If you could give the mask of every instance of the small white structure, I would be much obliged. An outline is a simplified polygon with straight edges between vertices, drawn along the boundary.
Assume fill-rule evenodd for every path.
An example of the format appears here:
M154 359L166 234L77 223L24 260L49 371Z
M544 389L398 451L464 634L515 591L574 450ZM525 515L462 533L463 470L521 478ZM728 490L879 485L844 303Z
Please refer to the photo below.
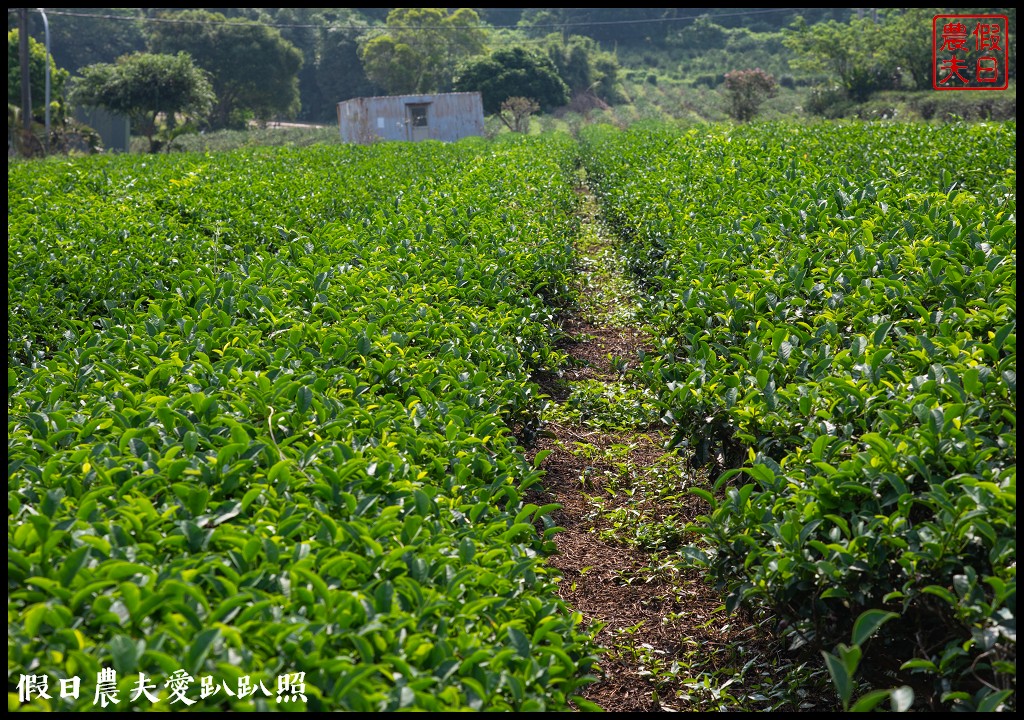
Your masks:
M482 136L484 132L484 116L481 93L476 92L365 97L347 100L337 104L341 141L359 144L367 144L382 140L416 141L430 139L449 142L472 136Z

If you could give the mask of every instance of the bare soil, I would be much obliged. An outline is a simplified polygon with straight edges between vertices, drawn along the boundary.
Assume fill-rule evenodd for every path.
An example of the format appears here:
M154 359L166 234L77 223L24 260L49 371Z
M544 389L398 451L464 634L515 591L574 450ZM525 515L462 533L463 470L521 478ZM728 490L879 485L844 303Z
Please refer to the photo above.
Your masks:
M686 568L672 552L642 550L616 534L606 517L621 503L642 514L643 522L657 523L666 511L656 498L644 498L644 487L649 488L655 466L667 462L684 463L687 483L707 488L708 478L665 449L665 428L646 427L617 432L599 432L584 424L547 421L529 453L530 459L545 449L543 489L535 492L531 502L561 504L551 518L565 530L554 537L557 551L548 561L561 572L560 597L592 627L604 652L594 681L581 693L584 698L611 712L701 711L722 709L723 703L714 701L715 690L695 688L695 673L721 681L735 667L778 653L778 641L746 615L726 616L722 594L696 570ZM580 273L583 311L568 314L562 320L560 348L570 359L562 371L537 374L535 379L553 402L565 402L575 381L613 382L622 378L609 363L610 354L633 362L641 349L650 351L652 345L637 323L603 323L599 320L616 316L612 304L625 301L610 291L605 273ZM579 251L591 267L609 252L610 243L594 226L583 238ZM676 522L691 522L708 509L698 497L676 496L670 511ZM591 201L585 223L597 224L596 208ZM604 492L607 478L614 477L620 492ZM621 483L633 480L635 492L622 493ZM602 511L595 510L594 497L602 498ZM633 473L623 476L623 462Z

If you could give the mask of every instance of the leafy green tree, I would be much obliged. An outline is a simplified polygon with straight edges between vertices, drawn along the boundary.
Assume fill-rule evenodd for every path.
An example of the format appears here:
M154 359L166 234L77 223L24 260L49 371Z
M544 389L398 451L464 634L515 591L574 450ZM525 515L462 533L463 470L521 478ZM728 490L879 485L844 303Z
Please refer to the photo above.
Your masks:
M116 113L127 115L136 129L148 138L150 152L157 152L176 130L194 127L192 121L202 119L212 108L215 98L211 85L204 71L195 66L187 53L181 52L176 55L136 53L119 58L115 64L95 64L81 68L81 77L76 79L72 86L72 101L77 105L102 107ZM185 115L185 123L177 128L178 115ZM159 121L161 116L166 119L161 138Z
M943 12L942 8L901 8L880 10L880 21L878 25L879 41L887 49L888 61L893 67L912 83L916 89L930 90L932 86L934 57L933 52L932 21L934 16Z
M669 35L665 43L671 54L672 63L694 85L718 86L724 79L723 71L739 67L751 68L758 67L778 77L791 75L793 71L788 61L795 54L783 45L783 35L782 31L768 32L752 32L748 27L729 27L711 20L710 15L702 15L687 26ZM653 57L668 59L665 55L647 53Z
M368 79L394 94L421 93L444 91L450 89L459 64L466 59L484 52L487 35L477 13L473 9L461 8L450 14L443 8L396 8L388 14L385 28L378 32L371 32L360 45L360 55Z
M378 95L385 93L384 89L368 78L361 62L359 52L359 39L368 29L366 23L353 18L343 27L328 27L323 30L320 41L321 49L315 77L319 93L325 103L326 119L336 120L336 103L355 97Z
M276 8L276 13L266 21L277 26L283 38L295 46L302 54L303 60L297 76L300 95L300 108L296 117L302 120L315 120L323 111L324 103L319 91L319 86L316 80L318 59L321 52L320 40L326 20L323 15L324 8Z
M45 116L46 104L45 86L46 80L46 50L44 45L29 36L29 73L33 116L41 120ZM8 32L8 105L21 106L21 64L19 54L19 31L15 29ZM51 53L50 60L51 83L50 88L52 118L62 118L64 114L64 89L70 74L67 70L58 68Z
M358 39L369 30L370 26L360 13L350 8L275 8L270 22L280 27L281 35L303 53L303 63L298 75L301 101L300 119L316 122L337 122L337 103L353 97L380 94L381 89L371 83L363 70L358 51Z
M521 47L497 50L492 55L468 61L460 73L453 87L458 91L481 91L484 111L489 114L499 113L504 101L512 97L531 98L545 113L569 101L568 89L550 59Z
M607 102L617 102L621 100L620 92L618 87L620 66L614 53L603 50L597 42L591 38L573 34L566 39L559 34L554 33L547 36L545 46L547 54L556 68L559 75L568 87L572 96L583 94L592 94Z
M935 16L955 12L947 8L917 7L913 8L886 8L878 11L872 41L877 47L877 55L881 64L894 71L902 82L919 90L931 90L934 70L933 29L932 21ZM974 8L970 13L1006 15L1009 21L1009 32L1011 40L1008 47L1010 77L1015 77L1015 8Z
M879 28L871 17L853 18L846 24L834 20L809 25L800 18L787 30L783 41L786 47L795 52L797 56L790 64L797 69L819 74L824 67L830 80L838 82L848 98L856 102L864 102L875 92L896 88L900 74L891 54L891 50L879 35Z
M197 10L162 14L162 22L152 23L150 42L155 52L167 53L188 52L196 65L209 73L216 98L211 124L214 128L242 127L250 116L265 120L275 117L294 117L300 109L298 74L303 61L302 53L277 30L262 23L240 18L227 18L223 14Z
M552 34L552 28L557 28L556 35L561 33L564 22L560 10L556 8L526 8L517 24L517 29L529 38L542 39Z
M690 50L695 53L701 53L710 50L725 49L730 34L726 28L713 22L707 14L698 17L687 27L678 33Z
M759 68L751 69L730 71L724 75L724 83L729 102L729 115L740 122L747 122L755 117L764 101L775 94L777 90L777 85L773 76Z
M297 76L301 103L296 119L314 122L337 122L337 103L353 97L382 94L383 89L375 85L367 78L358 53L358 40L372 28L363 15L367 14L351 8L231 8L219 10L229 18L236 17L277 27L282 38L294 45L302 54L303 61ZM378 20L382 26L387 11Z

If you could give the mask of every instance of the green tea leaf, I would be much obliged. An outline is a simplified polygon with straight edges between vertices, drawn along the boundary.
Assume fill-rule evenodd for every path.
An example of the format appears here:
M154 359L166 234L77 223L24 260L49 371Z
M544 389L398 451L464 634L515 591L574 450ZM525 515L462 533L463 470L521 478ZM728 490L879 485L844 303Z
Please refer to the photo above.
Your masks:
M891 620L899 617L898 613L872 609L861 613L855 621L851 637L851 642L856 645L862 645L880 629L882 625Z

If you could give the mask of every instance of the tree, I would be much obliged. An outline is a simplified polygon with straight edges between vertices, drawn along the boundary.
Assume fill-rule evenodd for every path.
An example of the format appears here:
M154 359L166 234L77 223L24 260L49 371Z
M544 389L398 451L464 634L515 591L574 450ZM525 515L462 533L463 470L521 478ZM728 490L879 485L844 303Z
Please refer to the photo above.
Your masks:
M214 128L243 127L250 117L266 120L276 116L293 117L300 108L298 73L303 62L302 53L276 30L262 23L240 18L226 18L223 14L197 10L162 14L163 22L153 23L150 41L153 51L167 53L188 52L196 65L209 73L216 98L211 124Z
M450 89L459 64L466 59L484 52L487 37L477 13L473 9L461 8L450 14L443 8L397 8L388 13L385 30L365 36L360 46L360 56L368 78L391 93L398 94L438 92Z
M29 36L29 71L31 94L32 116L41 119L45 116L46 96L45 91L47 59L45 46ZM21 106L21 64L19 54L19 31L15 29L8 32L8 105ZM51 53L50 60L50 82L51 112L58 120L64 116L64 87L71 73L57 66Z
M297 75L300 104L296 119L314 122L337 122L337 103L352 97L383 94L383 89L375 85L367 78L358 53L358 41L371 27L362 14L351 8L226 8L218 10L229 18L236 17L278 28L283 39L291 43L302 53L303 61ZM382 26L387 11L378 20Z
M737 70L726 73L724 77L724 84L730 101L729 115L740 122L747 122L757 115L761 106L766 99L775 95L777 87L774 77L759 68L753 69Z
M798 57L791 62L792 67L812 72L819 72L824 67L840 85L847 97L856 102L864 102L875 92L894 88L898 85L900 72L891 54L891 50L879 35L879 29L870 17L854 18L844 24L833 20L808 26L800 17L786 32L784 40L786 47L796 52Z
M319 91L319 86L316 80L318 58L321 52L320 39L324 26L323 8L275 8L276 12L268 18L269 24L278 26L281 36L297 48L302 54L303 60L297 75L297 79L300 95L299 111L296 117L303 120L318 120L324 109L324 102Z
M542 39L552 34L552 28L557 28L556 34L562 34L565 22L562 16L561 9L553 8L524 8L521 17L517 23L517 29L529 38Z
M383 89L368 78L363 68L359 53L359 38L368 28L366 24L353 19L348 22L346 27L332 27L324 29L321 39L321 52L316 71L316 81L320 94L331 117L335 118L337 103L354 97L378 95L384 93Z
M934 16L945 11L940 8L903 8L880 10L881 21L878 26L879 40L888 50L889 63L895 70L911 80L915 88L921 90L932 90L934 56L932 30L932 21Z
M492 55L468 61L462 69L454 84L454 89L458 91L481 91L484 111L489 114L499 113L504 101L513 97L532 98L541 110L547 112L568 102L568 88L559 76L557 70L550 59L521 47L495 51Z
M513 132L525 134L529 131L529 122L530 116L539 110L539 106L537 102L529 98L517 96L508 98L502 102L497 114L501 121Z
M618 87L619 64L615 54L601 49L600 45L591 38L578 35L570 35L567 40L560 34L554 33L547 36L545 46L547 54L557 69L559 75L566 84L574 97L583 94L594 95L606 102L616 102L621 99Z
M166 119L165 131L173 131L179 114L185 116L185 127L190 126L190 121L202 119L212 108L215 98L211 85L205 72L195 66L187 52L175 55L135 53L119 58L115 64L94 64L81 69L82 76L72 86L72 99L75 104L100 107L128 116L139 131L148 138L150 152L157 152L168 137L158 138L160 115Z
M298 75L301 101L300 119L317 122L337 121L337 103L353 97L381 94L381 90L368 80L359 57L357 40L370 29L369 24L353 8L275 8L270 23L280 27L282 36L302 51L304 59Z

